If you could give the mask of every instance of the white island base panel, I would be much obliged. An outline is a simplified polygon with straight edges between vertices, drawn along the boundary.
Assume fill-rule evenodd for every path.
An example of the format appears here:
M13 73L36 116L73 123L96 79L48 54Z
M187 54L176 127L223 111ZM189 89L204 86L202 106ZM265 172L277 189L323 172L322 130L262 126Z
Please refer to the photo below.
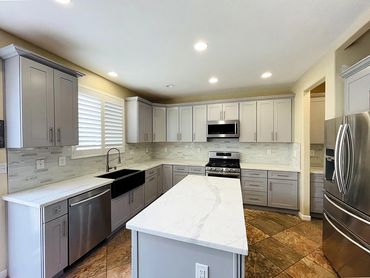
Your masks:
M244 255L237 254L216 249L179 241L135 231L133 229L131 238L132 248L131 278L183 278L196 277L196 264L200 264L208 266L208 277L217 278L244 278L245 269L244 264L245 259Z

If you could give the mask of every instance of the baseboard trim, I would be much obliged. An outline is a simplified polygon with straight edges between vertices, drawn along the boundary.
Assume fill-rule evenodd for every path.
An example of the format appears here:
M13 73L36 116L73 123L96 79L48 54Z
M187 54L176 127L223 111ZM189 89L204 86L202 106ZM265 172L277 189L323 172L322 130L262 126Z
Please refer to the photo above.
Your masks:
M306 221L311 221L311 216L309 215L305 215L300 212L299 211L298 216L299 216L301 220Z
M7 270L5 269L6 270L2 270L0 273L0 278L6 278L7 276Z

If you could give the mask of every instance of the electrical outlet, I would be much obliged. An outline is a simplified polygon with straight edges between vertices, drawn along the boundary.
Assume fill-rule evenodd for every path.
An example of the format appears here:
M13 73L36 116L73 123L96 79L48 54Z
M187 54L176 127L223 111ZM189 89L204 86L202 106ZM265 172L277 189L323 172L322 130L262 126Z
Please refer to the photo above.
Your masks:
M7 164L5 163L1 163L0 166L0 173L2 174L6 174L7 172Z
M272 154L272 153L271 149L267 149L266 152L267 155L271 156Z
M197 263L196 264L196 278L208 278L208 266L206 265L201 264Z
M63 157L59 157L58 164L60 166L66 166L66 157L62 156Z
M45 167L45 160L43 159L40 159L36 160L36 169L39 170L44 169Z

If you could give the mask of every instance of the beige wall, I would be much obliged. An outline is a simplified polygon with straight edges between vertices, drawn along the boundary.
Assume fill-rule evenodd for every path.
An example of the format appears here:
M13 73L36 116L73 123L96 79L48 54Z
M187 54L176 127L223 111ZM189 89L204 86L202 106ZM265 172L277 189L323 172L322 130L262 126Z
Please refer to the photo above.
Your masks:
M90 71L76 65L66 60L29 43L0 29L0 47L2 47L13 43L60 63L86 74L87 75L79 79L79 84L93 88L97 90L121 97L139 95L136 93L131 91L108 80ZM4 202L0 199L0 274L7 266L7 250L6 229L5 206ZM3 108L3 91L2 78L3 74L1 71L3 67L0 65L0 119L4 119ZM0 174L0 196L7 193L7 178L6 174ZM5 149L0 149L0 163L6 163L6 153Z

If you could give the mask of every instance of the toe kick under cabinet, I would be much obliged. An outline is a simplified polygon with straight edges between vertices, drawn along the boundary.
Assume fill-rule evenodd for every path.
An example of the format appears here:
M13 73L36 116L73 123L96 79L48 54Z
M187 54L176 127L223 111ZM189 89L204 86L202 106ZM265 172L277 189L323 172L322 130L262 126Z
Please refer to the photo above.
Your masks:
M241 181L242 184L243 204L266 206L276 208L296 210L298 209L298 173L294 172L258 170L251 170L243 169Z

